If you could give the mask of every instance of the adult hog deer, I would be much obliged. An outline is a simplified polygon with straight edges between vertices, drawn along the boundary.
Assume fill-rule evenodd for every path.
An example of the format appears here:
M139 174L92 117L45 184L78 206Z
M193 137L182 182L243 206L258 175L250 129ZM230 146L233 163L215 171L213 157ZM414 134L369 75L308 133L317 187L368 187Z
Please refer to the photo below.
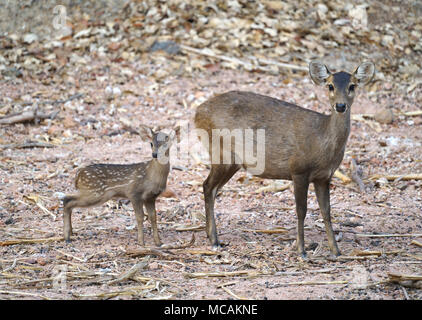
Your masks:
M198 106L195 117L195 124L198 131L206 132L209 140L202 141L207 148L211 159L218 159L229 152L233 161L229 163L211 162L211 170L203 185L206 216L206 233L213 247L219 246L214 215L214 202L217 193L240 168L251 169L251 163L235 161L244 158L230 145L223 145L220 140L216 142L211 141L215 132L242 130L265 130L265 168L254 175L263 178L292 180L293 182L298 221L297 232L297 245L298 253L305 257L304 240L304 221L307 209L307 196L309 183L314 183L316 195L324 221L331 254L340 255L331 223L329 186L331 177L342 161L350 129L350 109L355 96L355 89L368 83L373 77L375 68L372 62L364 62L352 73L343 72L331 73L325 65L318 62L310 62L309 73L314 82L319 85L325 85L328 90L329 99L332 110L329 116L290 103L266 96L248 92L232 91L214 97ZM253 137L255 145L261 141Z

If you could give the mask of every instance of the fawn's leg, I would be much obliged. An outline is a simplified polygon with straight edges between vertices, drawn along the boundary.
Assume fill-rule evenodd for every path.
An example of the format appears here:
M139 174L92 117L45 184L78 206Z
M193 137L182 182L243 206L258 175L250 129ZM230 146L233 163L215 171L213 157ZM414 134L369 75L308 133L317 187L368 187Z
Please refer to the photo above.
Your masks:
M108 200L108 199L86 193L86 194L71 195L67 196L63 199L64 209L64 225L63 229L64 233L64 238L66 242L70 242L70 237L72 234L72 228L71 219L72 209L78 207L88 207L102 204L103 203Z
M301 175L297 175L292 177L294 186L294 193L296 205L296 211L298 220L297 231L297 248L298 252L302 257L306 257L306 253L304 247L304 221L306 216L307 208L307 195L309 186L308 177Z
M325 226L328 239L328 243L332 254L338 256L341 254L337 246L334 233L332 227L330 213L330 199L329 186L330 180L325 180L327 181L322 181L314 182L315 190L317 198Z
M159 237L157 225L156 217L155 200L157 199L153 198L155 199L150 199L146 201L145 200L145 205L151 225L153 233L153 237L155 245L157 246L161 246L162 244Z
M134 209L137 222L138 232L138 241L141 246L144 246L145 242L144 241L143 224L144 218L143 203L141 197L137 196L131 199L132 205Z
M64 210L63 230L64 238L66 242L70 242L70 237L73 233L72 232L71 215L72 211L72 207L68 206L65 205Z

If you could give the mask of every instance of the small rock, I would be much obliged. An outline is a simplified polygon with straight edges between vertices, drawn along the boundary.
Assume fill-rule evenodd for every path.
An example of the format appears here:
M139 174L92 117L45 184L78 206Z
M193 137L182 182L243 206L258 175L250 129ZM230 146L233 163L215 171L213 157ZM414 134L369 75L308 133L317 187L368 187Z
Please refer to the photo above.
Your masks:
M111 96L113 92L113 88L111 86L107 86L105 89L105 93L107 96Z
M32 258L29 258L23 261L27 262L25 263L32 264L36 264L37 262L37 260Z
M30 33L26 34L23 38L23 42L29 44L33 43L33 42L38 40L38 36L37 35L32 33Z
M118 87L113 87L112 91L114 96L120 96L121 94L122 93L120 88Z
M397 186L398 189L402 191L406 189L409 185L409 183L407 182L401 182L403 183L399 183Z
M43 266L47 264L48 263L47 259L43 258L39 257L41 258L37 258L36 262L40 265Z
M75 121L74 121L72 116L68 115L64 118L63 123L64 127L67 128L71 128L76 126L76 125Z
M384 124L391 124L394 120L394 114L392 110L390 109L383 109L375 113L374 117L377 122Z
M16 223L15 222L13 218L9 218L3 222L7 225L12 224Z
M160 265L156 262L155 261L150 263L149 264L148 266L149 270L156 270L160 268Z
M157 41L153 43L149 50L151 51L149 52L161 51L161 50L166 52L169 54L174 55L179 53L180 51L180 46L176 43L172 41L165 41L159 42Z
M59 192L55 192L53 195L54 198L60 199L64 199L66 195L64 194L66 193Z
M381 45L387 47L393 44L394 40L394 37L390 35L384 35L381 40Z

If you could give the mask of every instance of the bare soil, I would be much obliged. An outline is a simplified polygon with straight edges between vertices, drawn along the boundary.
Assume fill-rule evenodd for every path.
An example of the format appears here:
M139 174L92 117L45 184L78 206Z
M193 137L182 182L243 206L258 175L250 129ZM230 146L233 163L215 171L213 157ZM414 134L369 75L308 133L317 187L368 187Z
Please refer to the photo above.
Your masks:
M239 172L227 184L216 200L216 218L221 241L226 245L217 253L211 252L204 230L196 232L196 241L192 247L172 251L171 259L152 256L145 268L136 274L141 277L107 286L107 281L129 269L144 257L130 258L126 252L137 248L135 219L131 204L111 201L101 207L74 210L73 219L75 235L69 244L62 241L34 244L20 244L1 247L1 299L14 298L6 291L21 291L35 297L70 299L87 296L94 298L108 292L121 291L154 283L155 288L115 295L120 298L224 299L235 298L218 286L229 282L228 288L236 296L259 299L404 299L404 289L411 298L420 299L420 290L382 282L388 279L387 272L407 274L420 273L421 248L411 244L412 239L421 241L421 237L366 237L361 235L394 234L421 234L421 181L400 181L373 185L362 195L354 183L344 185L341 180L333 179L331 200L334 228L341 237L339 244L344 256L355 256L359 250L380 251L382 255L330 260L325 234L314 192L310 190L306 232L309 260L301 260L295 252L295 232L296 220L291 189L276 193L256 194L255 190L271 181L245 177L245 172ZM124 88L154 100L151 104L133 103L138 97L128 96L110 120L103 128L95 129L86 119L92 118L94 123L108 112L100 104L88 105L81 100L72 101L63 111L63 116L76 119L74 125L57 135L60 141L52 148L3 149L2 156L1 242L14 239L60 237L62 233L62 210L59 200L54 197L55 192L72 192L74 175L78 167L94 162L129 163L149 159L149 145L128 132L119 133L119 117L124 116L140 123L171 126L177 113L179 120L191 121L195 108L183 108L183 99L191 94L208 97L231 89L249 90L296 102L315 110L328 110L324 92L307 81L301 81L290 87L285 87L277 77L222 70L214 73L172 78L157 87L158 94L147 95L148 81L142 80L126 83ZM351 156L356 157L366 177L376 174L407 174L421 171L420 119L406 118L395 120L392 125L381 125L382 132L377 132L365 123L354 120L345 158L339 169L349 174ZM190 241L191 231L177 232L176 228L204 225L201 185L208 172L206 165L191 160L177 162L169 177L168 186L173 193L170 198L160 197L157 203L160 235L165 244ZM4 144L30 139L43 140L46 134L55 130L50 123L22 124L2 128ZM364 113L388 101L371 102L363 90L353 106L353 113ZM97 82L89 80L80 84L85 88L89 87L96 99L102 99L104 90ZM53 278L66 269L66 288L54 289ZM197 273L246 271L237 276L223 275L193 278ZM253 231L277 227L287 228L288 233L268 234ZM416 108L395 96L387 99L401 101L401 111L410 111ZM3 86L3 94L19 94L20 88ZM148 246L153 244L148 221L145 226ZM27 82L25 90L48 90ZM44 212L31 199L36 198L51 214ZM299 285L301 282L326 282L330 284ZM306 99L312 91L317 93L317 100ZM84 106L86 110L78 111L78 106Z

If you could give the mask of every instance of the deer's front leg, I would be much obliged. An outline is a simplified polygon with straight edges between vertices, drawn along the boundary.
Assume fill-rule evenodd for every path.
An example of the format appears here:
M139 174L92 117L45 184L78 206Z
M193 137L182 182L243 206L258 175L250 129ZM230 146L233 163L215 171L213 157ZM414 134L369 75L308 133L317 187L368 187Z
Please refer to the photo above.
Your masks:
M315 190L317 198L323 219L328 239L328 243L332 254L338 256L341 254L337 246L332 226L330 214L330 199L329 186L330 180L325 180L327 181L322 181L314 182Z
M138 232L138 241L141 246L144 246L145 242L144 241L143 224L144 218L143 203L140 197L136 196L131 199L131 201L134 209L137 222Z
M145 205L151 225L153 233L154 242L156 246L161 246L162 244L159 237L157 225L156 216L155 202L155 198L145 202Z

